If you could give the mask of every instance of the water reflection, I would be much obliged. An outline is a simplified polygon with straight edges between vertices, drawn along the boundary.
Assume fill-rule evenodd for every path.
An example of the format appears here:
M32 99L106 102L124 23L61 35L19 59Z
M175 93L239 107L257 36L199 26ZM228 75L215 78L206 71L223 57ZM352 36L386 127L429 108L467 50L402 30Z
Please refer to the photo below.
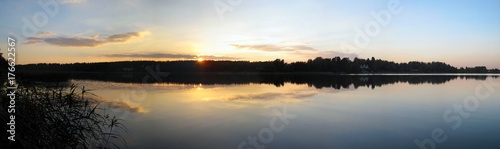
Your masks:
M100 96L94 96L94 98L110 108L115 108L129 111L135 113L145 113L149 111L138 102L130 97L124 95L131 94L139 89L152 93L157 92L175 92L194 89L199 90L194 94L203 95L199 97L201 101L210 102L227 102L238 103L238 108L245 107L249 105L264 105L267 107L280 103L289 103L306 102L306 99L321 93L332 93L356 89L363 87L374 89L386 85L405 83L413 85L424 84L442 84L456 79L465 80L485 80L489 77L498 79L499 75L451 75L447 74L435 75L340 75L318 74L171 74L166 77L162 78L162 82L140 81L139 77L148 74L102 74L98 75L92 74L72 74L65 77L53 78L45 76L38 76L27 80L35 80L36 84L50 87L51 86L69 85L74 84L81 85L85 85ZM290 84L283 90L278 90L269 88L265 91L255 92L248 92L265 85L273 85L276 87L285 87L285 84ZM235 88L243 88L244 92L234 92ZM297 87L297 85L306 85L310 88ZM208 92L219 92L222 94L212 93L205 93ZM47 81L46 78L52 78ZM128 91L124 94L123 91Z
M297 115L282 132L275 133L270 143L258 142L268 148L348 148L352 149L375 148L419 148L414 144L415 139L429 138L433 129L442 128L447 132L448 140L436 148L491 148L498 147L500 129L496 124L500 123L500 108L500 88L496 87L496 92L492 93L489 99L481 101L480 106L468 119L464 119L460 130L451 130L451 124L443 121L443 112L464 101L467 96L474 95L477 86L486 82L500 82L498 76L444 75L365 75L361 76L341 75L264 75L260 74L234 75L213 74L209 75L172 75L162 78L163 82L144 82L114 77L105 77L93 78L89 76L69 78L69 83L83 84L90 88L94 89L93 93L109 102L126 103L132 106L115 106L114 108L132 112L126 117L129 133L126 138L130 148L236 148L243 141L248 141L249 136L258 137L259 130L269 127L269 122L274 117L273 109L286 106L290 114ZM144 89L144 99L138 100L130 96ZM146 112L135 112L131 107L139 108ZM141 78L141 75L133 74L133 77Z
M50 81L67 82L72 79L77 80L90 80L106 82L135 83L164 83L168 84L215 85L227 85L250 84L272 84L278 87L282 86L286 83L299 84L306 84L311 87L320 88L333 88L338 89L351 87L351 85L355 88L365 86L373 88L396 83L423 84L423 83L440 84L457 79L469 79L484 80L489 77L498 78L499 74L485 74L471 75L449 74L442 74L426 75L418 74L372 75L345 75L323 74L256 74L252 73L248 74L227 74L223 73L215 74L177 74L173 73L165 76L155 76L161 79L145 79L151 74L136 74L92 73L69 73L62 75L58 74L56 78L53 74L47 75L27 76L27 78L45 82Z

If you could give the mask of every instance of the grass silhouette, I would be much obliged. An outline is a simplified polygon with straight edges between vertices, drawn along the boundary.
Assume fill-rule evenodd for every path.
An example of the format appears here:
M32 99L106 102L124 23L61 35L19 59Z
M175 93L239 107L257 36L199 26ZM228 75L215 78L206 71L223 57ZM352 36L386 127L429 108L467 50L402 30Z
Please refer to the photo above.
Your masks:
M4 132L2 136L1 148L109 148L112 146L118 148L117 143L127 144L118 131L122 129L126 134L127 130L123 120L106 113L106 109L99 106L99 102L90 97L95 96L83 87L79 87L76 85L62 85L58 83L52 86L42 85L35 85L31 83L20 84L16 92L15 107L15 128L16 132L15 141L6 140L9 134L4 131L9 129L6 124L10 119L6 108L8 108L10 99L6 96L7 92L4 82L2 82L1 96L0 118Z

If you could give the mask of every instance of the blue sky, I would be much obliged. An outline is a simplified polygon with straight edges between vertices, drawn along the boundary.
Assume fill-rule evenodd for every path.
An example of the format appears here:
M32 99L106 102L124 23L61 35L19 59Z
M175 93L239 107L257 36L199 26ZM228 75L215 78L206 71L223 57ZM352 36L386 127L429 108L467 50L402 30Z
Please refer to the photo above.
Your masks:
M102 0L55 0L59 9L52 18L49 14L46 24L36 28L37 32L29 36L22 33L23 17L32 22L34 15L47 12L36 1L24 0L17 1L9 0L0 2L0 16L6 23L0 24L0 38L6 39L9 33L18 39L17 63L60 63L131 60L165 60L205 58L210 59L250 60L252 61L282 58L288 61L302 61L319 56L326 57L345 56L366 58L373 57L399 62L416 61L443 61L459 67L482 65L500 68L500 1L490 0L467 1L461 0L434 1L428 0L282 0L243 0L238 4L231 4L226 0ZM356 29L366 33L365 27L374 23L378 24L380 28L369 28L377 34L368 35L370 43L363 46L354 44L359 34ZM389 12L392 17L386 25L381 25L371 13ZM391 13L387 5L399 2L400 13ZM342 48L341 43L355 46L358 49ZM231 9L222 14L217 12L221 7ZM0 46L4 54L7 46L4 41Z

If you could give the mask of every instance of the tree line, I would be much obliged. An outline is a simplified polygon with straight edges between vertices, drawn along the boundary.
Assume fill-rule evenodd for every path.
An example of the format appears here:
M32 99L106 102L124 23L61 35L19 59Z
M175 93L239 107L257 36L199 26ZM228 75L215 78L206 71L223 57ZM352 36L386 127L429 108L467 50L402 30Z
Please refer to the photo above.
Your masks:
M6 59L2 56L0 54L0 66L3 70L0 71L7 71L4 69L7 69L8 65L8 63Z
M56 72L147 72L146 68L163 72L205 73L206 72L319 72L342 73L499 73L499 69L488 69L484 66L458 68L442 62L423 62L413 61L405 63L396 63L396 62L372 58L364 59L355 58L353 59L336 57L332 58L326 58L319 57L305 61L287 63L282 59L277 59L273 61L260 61L256 62L244 61L217 61L213 60L199 61L190 60L178 61L131 61L109 62L77 63L66 64L50 63L44 63L23 65L19 65L16 69L26 72L45 72L49 71Z

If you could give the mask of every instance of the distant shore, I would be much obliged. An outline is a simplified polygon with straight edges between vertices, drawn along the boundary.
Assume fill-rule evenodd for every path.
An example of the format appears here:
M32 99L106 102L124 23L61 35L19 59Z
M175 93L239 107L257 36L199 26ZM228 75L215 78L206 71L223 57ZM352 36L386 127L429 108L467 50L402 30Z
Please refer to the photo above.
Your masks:
M419 73L421 72L410 73L400 72L402 73L395 72L391 72L369 73L346 73L324 72L162 72L160 73L183 74L203 74L236 75L252 75L269 74L273 74L296 75L500 75L500 73L462 73L458 72L454 73ZM29 71L23 70L25 71L19 71L20 74L63 74L67 73L80 74L99 74L103 73L122 74L146 74L149 72L123 72L119 71L113 72L103 72L81 71Z

